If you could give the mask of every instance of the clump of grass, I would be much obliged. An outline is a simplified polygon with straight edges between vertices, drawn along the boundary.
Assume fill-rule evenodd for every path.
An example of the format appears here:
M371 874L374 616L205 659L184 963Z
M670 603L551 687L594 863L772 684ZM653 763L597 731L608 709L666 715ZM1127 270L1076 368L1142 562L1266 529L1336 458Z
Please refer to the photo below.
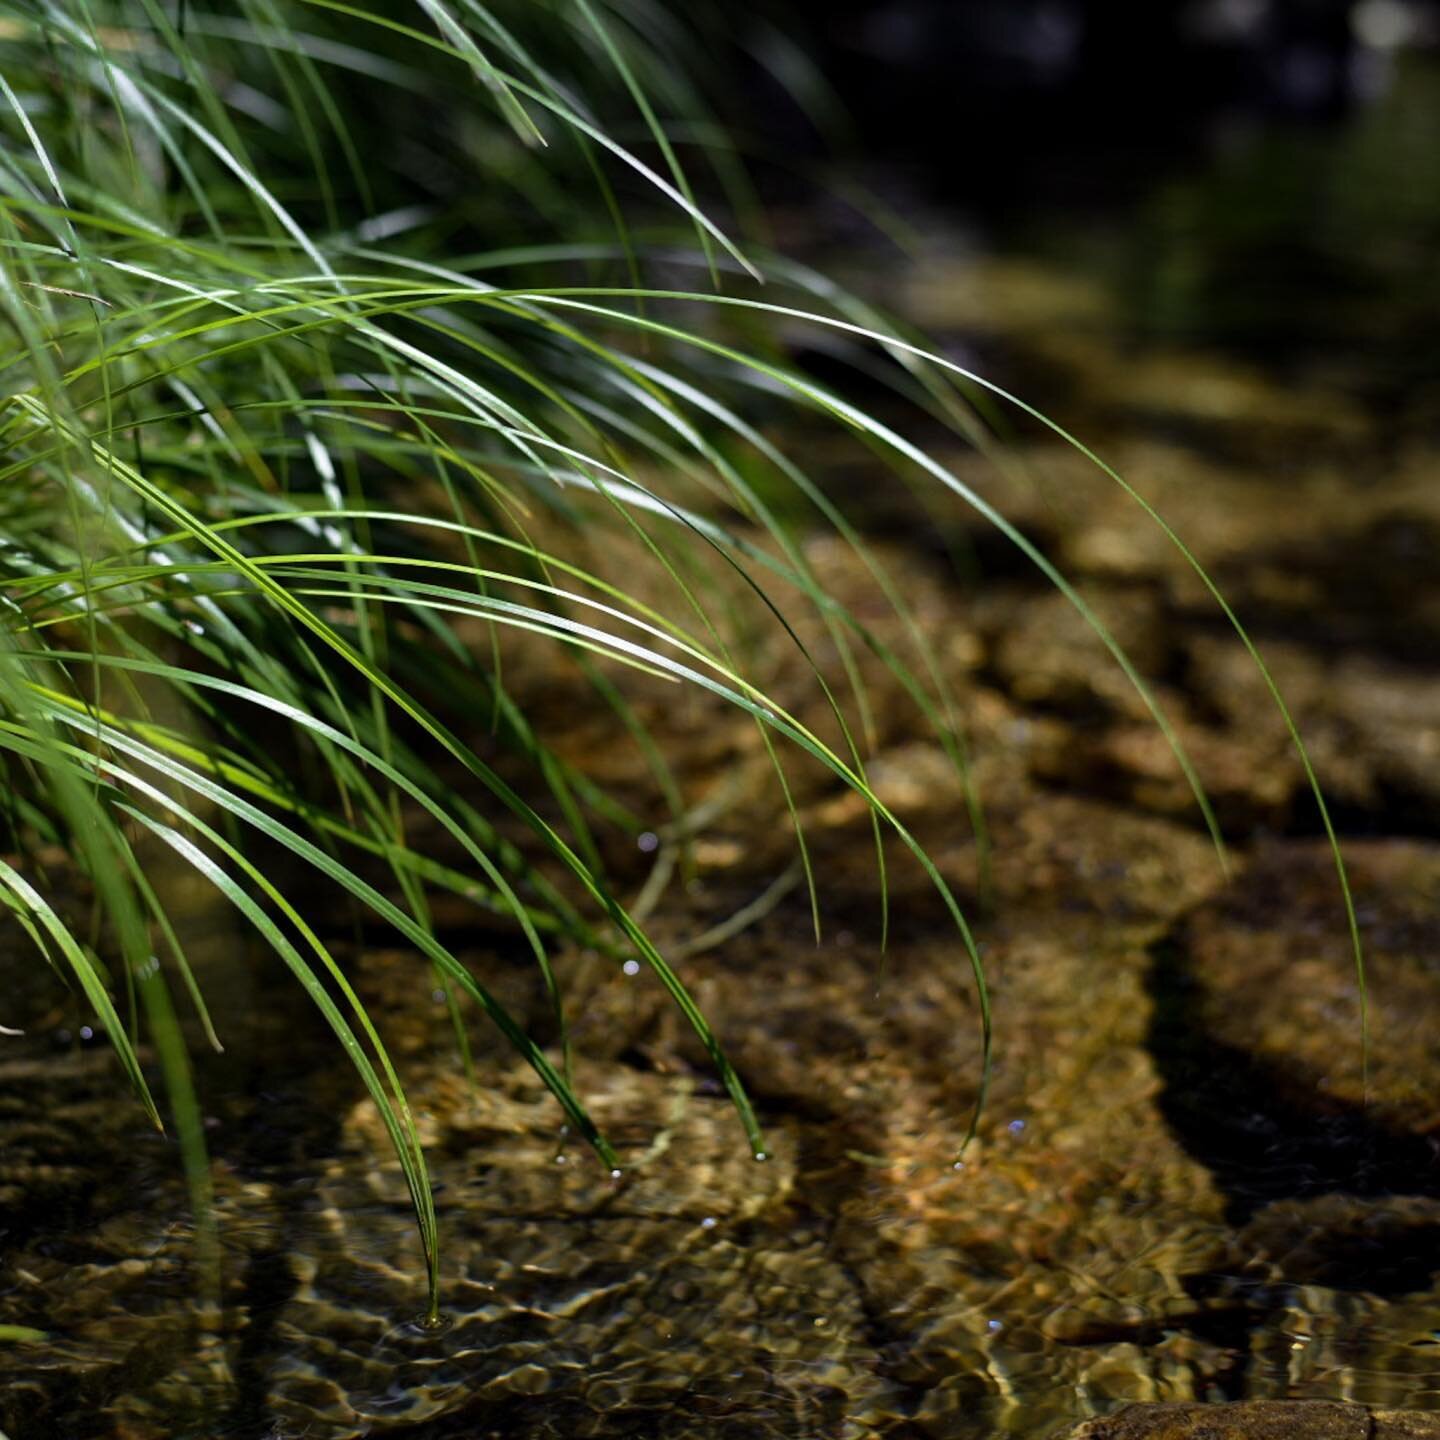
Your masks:
M642 827L624 805L545 746L507 685L500 633L555 647L648 748L658 789L680 810L677 786L612 677L625 667L712 692L755 719L790 811L819 932L816 880L785 768L796 749L861 795L883 876L888 836L915 854L952 914L978 995L988 1066L990 1018L980 958L962 909L929 857L868 786L869 713L856 655L876 648L933 725L964 776L978 844L984 811L965 774L961 714L903 593L811 472L770 437L780 411L857 436L901 477L942 485L1002 528L1091 621L1163 727L1224 856L1203 788L1143 678L1053 565L994 509L903 433L796 368L782 340L797 324L830 334L975 443L987 443L968 398L986 385L791 263L744 248L696 197L714 191L746 204L744 179L723 147L692 177L669 128L714 129L699 92L682 80L698 37L666 8L579 0L498 12L471 0L373 8L331 0L245 0L237 14L151 0L14 6L0 26L0 144L5 480L0 510L0 749L10 796L0 894L42 952L86 996L144 1106L161 1122L137 1048L143 1015L201 1215L208 1199L203 1139L177 1008L215 1045L222 1035L147 864L167 852L205 879L279 957L324 1016L373 1097L410 1183L435 1302L440 1250L425 1159L395 1063L314 917L281 886L274 856L317 875L393 930L503 1031L607 1166L617 1160L570 1082L567 1047L548 1055L440 937L429 916L440 891L505 917L529 947L565 1029L551 951L566 939L648 965L703 1041L757 1155L765 1144L746 1090L689 991L606 876L599 836ZM737 584L752 594L813 674L833 721L826 738L781 705L752 675L725 598ZM831 526L875 577L906 625L909 654L890 651L818 582L799 539L813 526ZM26 856L59 844L92 885L106 924L98 946L46 894ZM784 615L797 603L818 612L849 684L833 693ZM671 596L617 585L588 554L649 566ZM416 815L444 836L450 860L411 839ZM626 218L638 206L661 237L638 241Z

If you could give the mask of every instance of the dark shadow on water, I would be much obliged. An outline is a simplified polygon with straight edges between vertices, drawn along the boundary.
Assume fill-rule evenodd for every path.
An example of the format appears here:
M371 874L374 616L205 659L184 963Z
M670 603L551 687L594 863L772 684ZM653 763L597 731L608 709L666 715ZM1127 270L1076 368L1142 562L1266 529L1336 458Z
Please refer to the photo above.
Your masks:
M255 1254L247 1265L244 1282L245 1306L248 1318L235 1361L236 1399L228 1420L228 1428L236 1434L264 1434L268 1419L268 1383L267 1364L273 1357L275 1342L275 1324L285 1305L296 1293L299 1282L290 1263L282 1251L270 1250Z

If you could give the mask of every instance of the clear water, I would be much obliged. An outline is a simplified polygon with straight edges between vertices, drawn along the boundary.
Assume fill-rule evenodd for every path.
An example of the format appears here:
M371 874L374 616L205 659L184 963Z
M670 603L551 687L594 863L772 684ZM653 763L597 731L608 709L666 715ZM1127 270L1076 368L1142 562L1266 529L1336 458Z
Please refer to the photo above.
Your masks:
M895 301L960 354L1064 418L1172 517L1252 623L1301 719L1352 849L1372 972L1373 1059L1361 1076L1356 991L1338 903L1284 730L1194 579L1133 510L1034 428L1016 432L1021 471L992 492L1078 577L1171 706L1249 868L1227 889L1179 781L1132 696L1037 581L962 515L835 480L904 571L962 692L993 831L993 910L979 921L996 1000L998 1062L978 1140L956 1160L980 1074L976 998L952 930L920 879L895 866L890 951L881 958L869 831L834 795L801 789L827 893L828 936L817 950L800 894L686 970L756 1094L767 1129L763 1166L649 977L566 956L583 1085L622 1159L612 1173L565 1137L535 1084L482 1038L477 1093L459 1077L444 1013L408 957L356 947L356 975L392 1023L432 1148L443 1236L442 1326L421 1327L423 1257L381 1128L319 1029L199 901L193 928L214 927L212 997L233 1020L228 1057L207 1063L221 1255L219 1306L198 1304L191 1220L172 1147L146 1131L78 1017L45 988L15 998L27 1032L2 1062L5 1232L0 1322L46 1333L0 1345L0 1425L22 1437L663 1436L1035 1436L1129 1400L1321 1397L1440 1409L1440 1175L1434 1147L1440 893L1440 403L1433 368L1440 219L1440 86L1435 69L1413 61L1385 100L1334 129L1246 137L1123 216L1052 217L996 253L961 249L952 221L921 216L933 244L912 269L887 261ZM963 796L916 719L888 717L873 780L970 901L983 889ZM655 924L681 938L748 904L787 863L789 842L759 781L756 795L704 836L701 891L668 893ZM501 939L477 934L467 955L541 1024L544 1001ZM841 594L865 593L855 563L817 542L816 569ZM693 716L675 714L670 741L682 751Z

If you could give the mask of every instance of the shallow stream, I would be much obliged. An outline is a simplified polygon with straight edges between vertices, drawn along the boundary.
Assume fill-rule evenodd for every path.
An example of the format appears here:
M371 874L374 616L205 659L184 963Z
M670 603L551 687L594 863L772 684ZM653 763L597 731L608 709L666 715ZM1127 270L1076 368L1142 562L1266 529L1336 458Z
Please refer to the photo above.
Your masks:
M1117 468L1190 544L1253 632L1301 726L1345 842L1369 969L1370 1057L1340 895L1304 772L1260 674L1184 558L1119 490L1039 427L1017 424L1000 471L954 443L944 457L1053 556L1151 680L1233 840L1226 876L1188 787L1139 697L1061 596L961 506L875 489L864 470L836 468L833 489L895 569L957 698L986 821L987 861L954 769L885 666L865 658L874 725L873 783L971 909L994 998L996 1062L977 1137L957 1162L982 1071L976 993L955 928L920 871L891 847L888 949L880 951L880 890L865 810L827 776L794 777L824 907L818 946L774 778L745 717L641 683L634 696L695 803L715 802L693 842L606 855L637 895L655 874L652 931L675 950L753 905L750 920L679 963L758 1100L767 1152L757 1161L696 1043L652 979L588 954L561 954L581 1086L622 1155L617 1178L565 1134L532 1075L481 1032L475 1088L464 1081L444 1005L410 956L337 914L333 934L396 1047L431 1147L443 1235L443 1332L419 1330L423 1268L402 1180L380 1123L318 1022L198 895L191 912L228 1048L204 1074L223 1265L223 1305L197 1306L190 1212L174 1149L150 1133L75 1011L44 986L11 996L0 1076L1 1324L45 1331L47 1340L0 1346L0 1427L12 1438L339 1440L354 1436L926 1437L1043 1436L1130 1399L1332 1398L1440 1410L1440 393L1434 371L1440 214L1440 75L1416 60L1382 102L1329 131L1263 136L1215 156L1115 220L1025 225L1002 253L946 217L925 217L918 259L853 250L839 262L965 361L1048 409ZM569 672L519 660L514 683L550 744L620 793L643 793L646 767ZM540 1036L552 1039L544 995L512 938L457 911L446 937ZM818 537L808 551L819 578L897 647L905 632L852 554ZM805 677L781 649L759 666L797 712L825 720Z

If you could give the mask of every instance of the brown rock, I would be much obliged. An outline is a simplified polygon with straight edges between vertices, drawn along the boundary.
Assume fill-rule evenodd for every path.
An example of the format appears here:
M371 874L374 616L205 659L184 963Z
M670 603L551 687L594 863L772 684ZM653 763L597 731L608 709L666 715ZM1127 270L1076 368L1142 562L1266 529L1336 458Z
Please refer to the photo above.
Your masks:
M1440 1435L1440 1415L1424 1412L1405 1410L1377 1410L1372 1413L1372 1440L1431 1440Z
M1128 1405L1110 1415L1086 1421L1070 1432L1071 1440L1372 1440L1372 1414L1364 1407L1328 1401L1257 1401L1231 1404L1169 1403ZM1440 1435L1440 1423L1429 1429L1392 1432L1396 1435ZM1411 1412L1386 1412L1407 1417Z
M1331 856L1323 843L1279 844L1260 851L1246 877L1197 912L1185 931L1186 962L1198 988L1192 1018L1215 1040L1259 1063L1288 1101L1319 1113L1363 1109L1371 1120L1401 1134L1432 1135L1440 1125L1433 1018L1440 994L1435 958L1440 951L1440 848L1418 842L1372 841L1347 843L1345 853L1366 953L1371 1044L1366 1075L1355 965Z

